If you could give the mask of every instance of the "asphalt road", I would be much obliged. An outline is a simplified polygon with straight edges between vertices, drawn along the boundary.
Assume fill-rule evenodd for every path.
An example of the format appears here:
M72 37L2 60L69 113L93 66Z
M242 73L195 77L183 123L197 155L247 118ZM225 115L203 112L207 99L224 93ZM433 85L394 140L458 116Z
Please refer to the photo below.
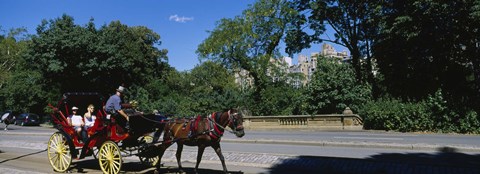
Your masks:
M233 142L271 144L286 144L332 146L338 147L339 146L365 147L388 148L427 149L434 150L438 148L447 146L455 148L461 151L467 151L480 152L480 135L445 134L421 133L405 133L378 131L292 131L288 130L284 131L279 130L271 131L246 130L246 135L242 138L236 138L233 134L225 133L223 139L224 142ZM40 127L32 127L10 126L9 131L0 131L0 135L5 134L26 135L30 136L47 135L51 135L57 129ZM3 128L3 124L0 124L0 128Z
M328 173L480 173L480 136L472 135L402 133L371 131L360 131L354 132L336 131L247 131L245 137L239 139L228 133L223 138L222 147L229 171L236 173L316 173L322 171ZM50 128L13 126L9 131L0 131L0 173L53 173L47 160L45 150L48 139L55 130ZM221 173L221 166L213 150L207 149L201 164L201 173ZM90 157L82 160L74 160L72 172L91 173L101 173L97 161ZM151 173L153 169L145 167L139 167L139 160L135 157L126 157L122 170L128 173ZM166 173L177 173L174 153L177 146L173 145L167 152L162 160L165 165L161 172ZM196 158L196 147L185 147L182 162L187 172L191 172Z

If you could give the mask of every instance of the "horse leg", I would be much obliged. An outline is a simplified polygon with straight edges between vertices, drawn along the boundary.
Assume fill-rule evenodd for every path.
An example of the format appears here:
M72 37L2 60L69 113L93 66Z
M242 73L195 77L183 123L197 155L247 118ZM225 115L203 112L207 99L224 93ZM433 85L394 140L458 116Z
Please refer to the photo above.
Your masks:
M195 173L198 173L198 168L202 158L204 151L206 146L202 145L200 145L198 146L197 161L196 159Z
M177 145L176 158L179 169L179 172L182 173L183 173L183 168L181 164L181 154L183 150L183 144L181 143L177 143Z
M161 160L167 148L171 146L173 144L169 143L164 143L166 144L160 144L162 145L158 146L159 152L158 154L159 160L156 166L156 171L153 172L156 174L158 174L160 170L160 168L162 164L161 165Z
M221 151L220 143L214 143L212 146L212 147L215 151L221 161L224 172L225 173L227 173L227 170L224 157Z

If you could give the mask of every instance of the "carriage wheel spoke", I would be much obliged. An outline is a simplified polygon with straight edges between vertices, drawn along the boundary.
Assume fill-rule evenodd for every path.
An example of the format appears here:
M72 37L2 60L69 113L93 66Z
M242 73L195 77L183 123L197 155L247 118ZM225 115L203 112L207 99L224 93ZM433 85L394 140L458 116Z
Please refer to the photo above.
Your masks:
M55 166L58 166L59 160L59 156L57 155L52 159L54 160L53 163Z
M119 152L119 148L114 142L108 141L102 145L98 152L98 157L99 163L103 172L106 173L111 174L115 174L119 172L121 168L122 162L121 157L121 153Z
M118 166L113 166L112 169L112 173L116 173L118 170L119 172L119 170Z
M58 172L63 172L68 169L71 163L71 159L69 146L67 145L66 138L61 133L57 132L52 135L49 140L47 149L47 153L49 161L54 170Z

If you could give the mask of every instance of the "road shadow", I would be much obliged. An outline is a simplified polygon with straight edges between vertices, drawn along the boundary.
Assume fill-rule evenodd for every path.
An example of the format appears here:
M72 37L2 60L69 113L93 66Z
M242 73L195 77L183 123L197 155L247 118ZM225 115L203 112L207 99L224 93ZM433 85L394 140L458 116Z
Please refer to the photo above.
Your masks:
M90 173L89 170L97 171L101 169L98 163L98 160L94 159L85 159L78 161L72 162L70 172L81 173ZM145 165L140 162L123 162L121 169L121 173L132 173L153 174L156 168L150 167ZM178 167L168 166L164 166L160 168L159 173L165 174L174 173L179 173ZM203 174L223 174L223 170L204 169L200 168L198 173ZM183 169L184 173L195 173L193 167L184 167ZM229 173L234 174L243 174L243 172L237 171L229 171Z
M218 170L202 168L199 168L198 171L199 174L224 174L223 170ZM163 174L170 173L179 173L179 169L176 167L166 166L168 167L162 167L159 171L159 173ZM188 174L191 173L195 173L194 168L195 167L184 167L183 170L183 172ZM228 171L229 174L243 174L243 172L239 171ZM153 174L153 170L149 172L146 173L150 174Z
M340 174L430 174L456 174L460 173L465 174L480 174L480 154L473 155L456 152L458 150L449 147L439 148L435 154L427 153L385 153L374 155L364 159L326 157L312 156L300 156L296 158L286 159L275 165L268 171L271 174L304 173L302 174L313 173Z
M41 153L45 152L48 150L46 149L44 150L42 150L35 152L27 154L12 158L3 160L4 161L0 161L0 164L10 161L20 160L22 158L35 155ZM2 152L0 152L0 153L4 153Z
M76 161L73 161L70 170L71 172L82 173L89 173L88 171L92 170L95 171L101 170L100 166L97 159L91 158L87 159L84 159ZM121 171L124 173L148 173L149 170L153 170L152 168L144 165L139 162L123 162L122 164Z

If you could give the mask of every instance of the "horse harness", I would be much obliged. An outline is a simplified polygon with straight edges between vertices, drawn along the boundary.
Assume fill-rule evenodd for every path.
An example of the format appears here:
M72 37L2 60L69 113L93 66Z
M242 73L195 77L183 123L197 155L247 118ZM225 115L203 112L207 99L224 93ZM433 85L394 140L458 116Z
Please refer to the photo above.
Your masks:
M219 123L222 112L216 112L214 113L213 113L205 119L200 116L198 116L191 121L190 130L188 136L189 139L193 139L201 135L207 135L211 137L212 139L216 140L220 139L223 135L224 131L224 127L222 127ZM198 132L199 127L199 123L202 121L206 121L206 130L202 131L203 132Z
M224 126L220 125L220 119L222 112L215 112L206 118L207 119L201 117L200 115L194 118L188 119L183 119L183 123L178 120L173 120L173 124L183 124L181 129L186 129L187 125L190 124L190 128L188 136L188 139L194 139L199 136L202 135L206 135L210 136L213 140L219 140L223 135L225 130L230 131L228 132L234 133L236 132L235 127L236 129L236 125L232 126L235 128L234 129L233 131L227 130ZM232 114L231 115L229 110L228 112L228 117L229 115L227 127L230 124L236 124L236 119L234 116L238 113ZM197 132L199 128L199 123L202 121L206 121L206 130L201 132ZM171 128L170 130L167 131L171 131Z

